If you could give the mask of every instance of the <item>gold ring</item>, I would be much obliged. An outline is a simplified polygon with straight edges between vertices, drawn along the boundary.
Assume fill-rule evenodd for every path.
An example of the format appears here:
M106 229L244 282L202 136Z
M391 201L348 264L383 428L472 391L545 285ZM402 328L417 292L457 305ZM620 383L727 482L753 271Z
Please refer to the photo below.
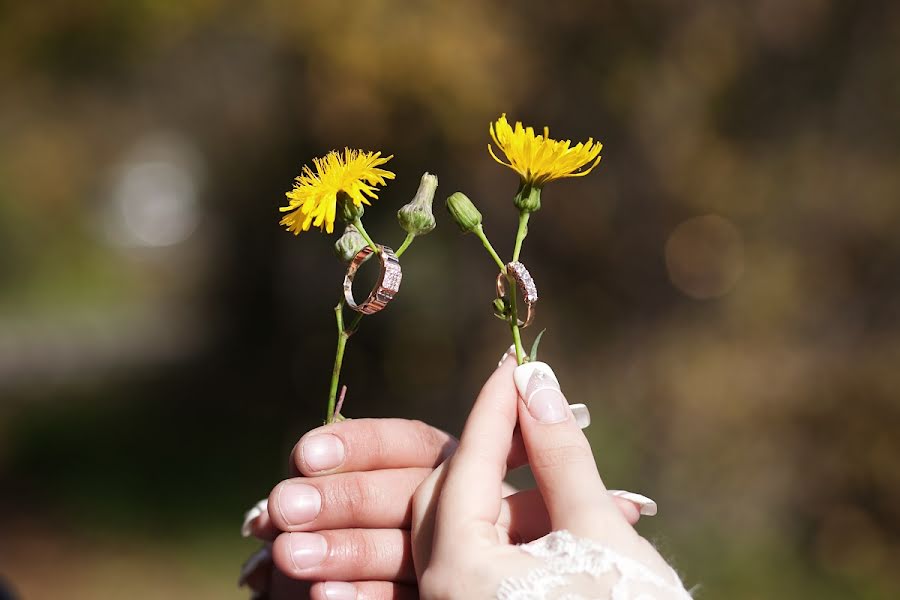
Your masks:
M374 314L383 309L394 297L399 290L402 277L402 273L399 261L391 248L378 244L380 250L378 254L381 264L381 271L378 281L364 302L358 306L353 297L352 288L353 279L359 267L374 251L370 246L366 246L358 252L349 265L343 284L345 301L349 307L358 312L365 314Z
M499 273L496 280L497 297L501 299L505 298L507 294L507 279L511 278L515 281L527 307L527 311L525 320L518 319L518 326L522 328L529 326L533 321L535 314L535 308L534 306L538 299L538 294L536 286L530 274L523 264L517 261L509 262L505 267L504 272Z

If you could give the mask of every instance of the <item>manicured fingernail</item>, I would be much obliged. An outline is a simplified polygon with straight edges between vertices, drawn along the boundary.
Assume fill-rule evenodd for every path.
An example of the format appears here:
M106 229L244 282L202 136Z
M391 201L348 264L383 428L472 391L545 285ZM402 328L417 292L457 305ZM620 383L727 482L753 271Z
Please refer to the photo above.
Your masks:
M355 584L344 582L326 582L323 586L324 594L327 600L357 600L357 590Z
M511 345L507 350L500 358L497 365L497 368L500 368L508 357L515 354L515 345Z
M303 442L301 449L302 457L308 468L313 471L322 471L334 469L341 465L345 457L345 448L340 438L331 434L319 434L311 437Z
M561 393L558 381L551 368L545 363L537 361L526 363L517 367L514 373L514 379L519 393L532 416L540 422L548 424L561 422L566 420L570 413L567 401Z
M576 422L581 429L587 428L591 422L591 418L589 410L587 406L583 404L571 404L570 408L575 416Z
M607 490L611 495L625 499L633 503L638 506L640 514L646 516L655 516L658 511L658 506L656 502L650 498L633 492L622 490Z
M327 543L324 537L316 533L289 533L289 550L293 566L297 570L305 570L319 565L325 558L327 551Z
M255 521L267 511L268 498L261 500L245 513L244 520L241 529L241 533L242 537L250 537L252 534L252 526Z
M285 482L279 486L276 498L277 507L284 521L289 525L301 525L311 521L317 517L321 509L321 495L316 488L308 484L289 482Z

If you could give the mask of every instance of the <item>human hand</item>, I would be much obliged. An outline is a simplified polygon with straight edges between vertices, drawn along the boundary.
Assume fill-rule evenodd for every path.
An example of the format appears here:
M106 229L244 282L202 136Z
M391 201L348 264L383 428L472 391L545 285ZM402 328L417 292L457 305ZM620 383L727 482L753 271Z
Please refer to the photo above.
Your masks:
M546 364L535 362L516 367L511 357L488 379L473 408L454 456L433 472L417 490L413 502L412 544L421 598L482 600L514 598L616 598L651 597L661 600L689 598L676 575L655 549L634 530L630 521L608 493L596 469L591 447L577 425L552 371ZM503 498L501 486L517 422L538 488ZM512 545L520 540L535 538L550 530L555 532L542 540L523 546ZM541 511L546 519L538 523L532 516Z
M416 584L409 546L410 515L413 492L435 467L456 448L457 441L450 435L424 423L400 419L353 419L317 428L303 436L291 454L291 469L297 477L280 482L269 497L248 512L242 533L275 543L249 561L242 578L254 589L268 589L271 600L286 598L340 599L339 591L349 598L370 599L416 597ZM532 523L531 527L512 530L524 542L549 532L549 522L542 504L535 501L518 506L519 521ZM655 514L655 504L644 497L626 492L613 492L620 495L613 500L628 522L636 522L641 514ZM292 544L320 544L324 541L327 557L317 565L301 569L293 559ZM517 434L507 457L507 468L518 467L527 461L523 444ZM516 492L506 485L504 495ZM271 569L272 554L277 568ZM279 509L282 502L288 510Z
M344 598L417 598L409 547L409 517L412 495L418 485L456 446L456 438L422 422L399 419L353 419L313 429L301 438L291 453L291 472L297 476L279 483L267 499L260 502L247 513L242 533L273 543L249 560L241 577L254 590L266 589L271 600L306 598L337 600ZM303 568L302 560L310 560L310 553L324 546L326 555L319 564Z

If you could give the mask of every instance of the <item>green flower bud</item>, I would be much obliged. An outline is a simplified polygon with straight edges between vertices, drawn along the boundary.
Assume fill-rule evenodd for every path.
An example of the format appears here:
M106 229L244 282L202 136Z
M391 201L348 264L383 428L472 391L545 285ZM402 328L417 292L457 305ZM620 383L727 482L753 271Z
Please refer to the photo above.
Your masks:
M397 218L402 228L410 234L417 236L427 234L435 228L436 223L432 208L433 199L438 183L437 177L426 172L421 179L420 185L413 200L398 211Z
M334 245L334 250L335 254L342 262L349 263L358 253L362 249L367 246L367 242L353 224L348 224L345 229L343 234Z
M516 195L514 201L515 206L522 212L529 213L535 212L541 208L541 188L522 182Z
M480 226L482 222L482 215L467 196L461 192L456 192L447 199L447 208L456 223L464 233L471 232Z
M508 301L504 298L497 298L493 300L492 304L494 315L498 318L502 320L507 320L509 316L510 308Z
M340 190L337 195L337 210L343 221L347 223L351 223L363 216L364 210L363 205L356 205L348 194Z

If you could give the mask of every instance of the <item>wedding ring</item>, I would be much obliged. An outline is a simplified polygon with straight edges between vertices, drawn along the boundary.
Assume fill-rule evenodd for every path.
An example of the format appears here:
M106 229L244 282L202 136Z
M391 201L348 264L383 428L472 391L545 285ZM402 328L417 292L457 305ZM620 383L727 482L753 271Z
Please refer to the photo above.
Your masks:
M365 314L373 314L379 312L391 301L398 291L402 277L402 271L398 260L393 250L386 246L378 245L380 251L377 255L381 263L381 270L378 281L364 302L358 305L353 298L352 287L353 280L360 265L373 253L373 249L368 245L359 251L350 263L343 284L345 301L349 307L358 312Z
M499 273L496 280L497 297L502 299L506 297L507 293L507 277L511 277L515 282L524 299L527 309L526 317L524 321L518 319L518 326L522 328L529 326L532 322L534 318L535 310L534 306L538 299L538 294L536 286L530 274L523 264L517 261L509 262L505 267L504 272Z

